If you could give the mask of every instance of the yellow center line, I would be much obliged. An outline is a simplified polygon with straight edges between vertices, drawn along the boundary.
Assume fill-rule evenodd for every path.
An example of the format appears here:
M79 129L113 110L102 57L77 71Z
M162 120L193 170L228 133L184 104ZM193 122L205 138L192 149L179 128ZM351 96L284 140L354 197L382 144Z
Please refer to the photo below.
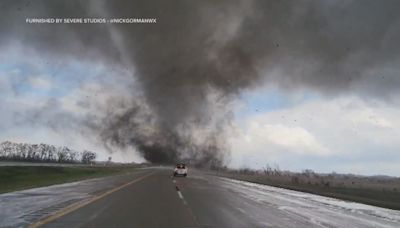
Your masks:
M44 218L28 226L30 228L36 228L46 224L57 219L70 213L76 210L105 197L119 190L132 184L140 181L148 177L153 174L155 173L153 172L138 178L134 180L117 187L110 190L102 194L89 199L89 200L86 199L70 205L60 210L55 213Z

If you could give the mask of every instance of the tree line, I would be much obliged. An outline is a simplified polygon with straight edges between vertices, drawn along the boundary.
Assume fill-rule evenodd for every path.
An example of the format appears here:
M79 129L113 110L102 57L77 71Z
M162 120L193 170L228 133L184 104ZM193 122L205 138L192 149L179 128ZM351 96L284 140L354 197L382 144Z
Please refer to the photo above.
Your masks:
M44 143L39 144L17 143L6 141L0 144L0 160L15 161L40 162L70 163L83 163L88 164L92 162L96 159L97 155L96 153L91 151L85 150L82 152L76 151L64 146L65 147L57 147L53 145L44 144Z

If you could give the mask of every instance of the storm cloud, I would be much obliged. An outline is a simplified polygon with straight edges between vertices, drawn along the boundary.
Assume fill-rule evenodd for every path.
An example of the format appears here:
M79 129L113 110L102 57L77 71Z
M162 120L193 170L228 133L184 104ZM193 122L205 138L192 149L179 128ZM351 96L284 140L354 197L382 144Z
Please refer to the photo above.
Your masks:
M123 147L134 146L148 161L160 163L174 162L179 159L187 159L201 164L220 163L229 150L224 133L229 130L232 115L230 103L245 91L266 83L288 91L306 89L328 96L350 93L363 97L371 97L389 100L398 93L400 84L399 70L400 34L400 3L396 1L260 1L158 1L4 1L0 2L0 46L21 45L51 59L85 59L103 64L111 68L124 68L130 73L125 77L133 77L136 81L129 99L115 97L100 109L103 113L100 120L90 116L82 119L82 124L96 134L106 147L111 146ZM157 24L33 24L25 23L26 18L84 18L157 18Z

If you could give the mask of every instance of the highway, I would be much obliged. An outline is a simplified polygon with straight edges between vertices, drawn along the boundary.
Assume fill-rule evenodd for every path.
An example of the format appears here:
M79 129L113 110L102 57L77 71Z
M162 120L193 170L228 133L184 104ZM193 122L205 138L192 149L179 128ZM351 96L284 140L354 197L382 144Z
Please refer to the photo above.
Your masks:
M54 211L30 220L30 227L200 227L368 227L400 227L400 211L386 209L288 190L211 176L199 171L190 171L188 178L171 178L172 168L147 168L126 176L103 191L97 191L102 186L103 180L83 182L73 185L65 185L51 190L43 188L30 193L31 197L26 199L25 204L29 204L27 200L35 201L32 195L38 196L37 200L31 204L40 205L41 199L51 192L53 199L68 201L70 197L79 199ZM9 203L13 197L17 199L25 194L6 194ZM17 224L2 224L6 227L22 226ZM86 191L93 192L97 189L96 194L82 194ZM47 196L47 201L40 207L46 207L50 202ZM112 178L107 178L106 186L110 185ZM28 210L29 205L25 206L18 210ZM0 203L3 198L0 194ZM56 192L61 192L58 197Z

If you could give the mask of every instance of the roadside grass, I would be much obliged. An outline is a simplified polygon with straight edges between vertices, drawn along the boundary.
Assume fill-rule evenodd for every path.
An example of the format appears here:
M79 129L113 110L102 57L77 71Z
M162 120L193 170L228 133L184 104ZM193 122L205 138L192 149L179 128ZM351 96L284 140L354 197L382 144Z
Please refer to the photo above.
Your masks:
M314 184L304 183L295 183L277 178L270 178L259 175L247 175L220 172L211 174L232 179L240 180L277 187L298 191L310 193L339 199L349 201L361 203L396 210L400 210L400 193L397 188L388 188L383 183L379 189L377 186L352 186L348 185L342 186L329 186L329 187L322 185L317 186Z
M68 167L46 166L2 166L0 169L0 193L3 193L32 188L64 183L87 179L120 174L131 171L135 168L131 166L94 167L86 166L88 167L76 166Z

